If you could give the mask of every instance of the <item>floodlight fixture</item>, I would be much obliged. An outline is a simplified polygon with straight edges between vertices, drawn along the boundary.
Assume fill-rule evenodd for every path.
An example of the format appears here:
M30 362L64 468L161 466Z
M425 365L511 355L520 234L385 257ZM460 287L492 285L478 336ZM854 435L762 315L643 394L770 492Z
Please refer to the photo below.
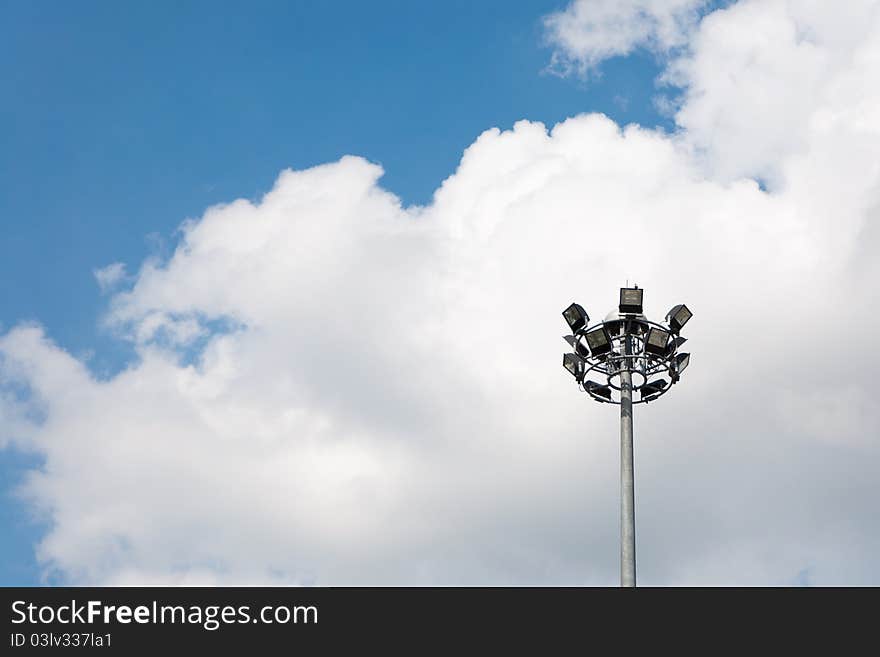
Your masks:
M585 371L585 365L584 360L574 353L565 353L563 359L563 367L567 370L579 381L583 378Z
M590 352L587 346L581 338L570 335L564 336L563 337L574 350L577 355L585 359L590 356Z
M660 328L652 327L649 330L645 339L644 347L645 353L661 356L665 355L667 351L667 345L669 341L669 332Z
M583 307L576 303L573 303L563 311L563 315L566 321L573 332L576 333L587 326L589 321L589 317Z
M687 340L686 338L678 336L672 336L667 345L666 352L666 356L670 357L677 353L680 346L684 344Z
M676 355L670 365L669 371L672 378L672 382L675 383L679 380L681 373L686 369L689 364L690 354L688 353L683 353Z
M634 318L632 319L627 319L624 324L626 331L631 334L638 335L646 334L649 329L649 325L644 321Z
M669 384L666 380L661 378L646 383L640 387L641 400L648 400L655 397L663 392Z
M691 311L683 304L678 304L669 311L666 316L666 320L672 332L678 334L680 331L693 315Z
M593 356L598 357L608 353L612 350L612 345L610 337L604 326L599 327L587 332L585 336L588 346Z
M586 391L593 396L605 401L611 401L611 388L607 385L602 385L594 381L588 380L583 382L583 386Z
M675 365L676 371L680 374L689 365L690 353L683 353L676 356Z
M620 288L619 307L620 314L642 314L643 302L643 289L636 287L631 288Z
M620 334L624 328L623 322L618 319L612 319L606 318L603 324L606 334L610 337L612 341Z

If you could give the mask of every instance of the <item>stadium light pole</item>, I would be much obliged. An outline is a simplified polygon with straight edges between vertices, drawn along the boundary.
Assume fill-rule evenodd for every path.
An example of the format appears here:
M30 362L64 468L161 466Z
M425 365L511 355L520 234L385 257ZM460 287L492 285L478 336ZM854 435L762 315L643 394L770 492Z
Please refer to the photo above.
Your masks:
M620 578L622 587L634 587L636 583L635 532L634 487L633 430L632 395L632 375L627 367L621 372L620 409L620 493L621 515ZM631 340L625 337L625 353L629 356L632 352Z
M620 289L618 309L608 314L603 322L591 326L586 311L574 302L562 313L573 334L563 337L576 351L564 355L563 364L584 392L598 402L620 404L620 582L622 587L636 587L636 577L634 486L633 405L653 401L669 391L672 385L661 376L667 373L673 385L679 381L682 372L689 364L690 354L677 351L686 340L679 333L693 314L683 303L673 307L666 317L666 326L652 322L643 315L643 290L635 286ZM587 379L591 375L605 379L604 383ZM640 392L640 399L633 400L634 391Z

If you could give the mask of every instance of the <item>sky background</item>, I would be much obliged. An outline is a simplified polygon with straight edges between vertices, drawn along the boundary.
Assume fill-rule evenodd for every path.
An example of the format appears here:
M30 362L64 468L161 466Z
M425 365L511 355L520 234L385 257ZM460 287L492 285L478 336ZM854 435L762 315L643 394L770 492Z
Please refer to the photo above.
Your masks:
M548 2L206 3L6 2L0 12L0 191L2 311L0 315L0 532L0 580L3 584L204 582L341 583L614 583L616 579L616 419L611 409L589 407L558 364L564 326L558 313L575 298L596 317L613 307L616 287L638 278L655 319L683 300L695 310L693 377L636 423L637 528L641 576L646 583L877 584L880 529L869 519L878 490L877 410L865 391L874 356L859 359L831 400L793 382L847 369L824 347L809 367L802 356L837 339L832 319L845 312L856 290L876 288L878 174L878 3L858 2L836 15L813 2L559 1ZM736 323L787 309L803 327L794 337L774 321L763 336ZM407 368L430 362L431 376ZM240 496L222 498L231 480Z

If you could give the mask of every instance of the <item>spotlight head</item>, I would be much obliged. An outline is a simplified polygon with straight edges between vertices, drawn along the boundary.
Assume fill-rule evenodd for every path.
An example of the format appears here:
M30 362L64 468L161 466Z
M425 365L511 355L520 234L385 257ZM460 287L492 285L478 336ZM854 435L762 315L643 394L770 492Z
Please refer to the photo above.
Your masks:
M670 356L676 353L680 346L684 344L687 340L687 338L676 336L670 339L667 348L666 355Z
M563 359L563 366L568 371L579 381L583 378L585 371L585 365L583 359L573 353L565 353Z
M611 351L612 345L608 334L604 326L600 326L584 334L588 347L594 356L601 356Z
M649 326L645 322L638 319L630 319L625 322L626 330L627 333L633 335L641 335L645 333L649 330Z
M669 332L655 327L651 327L646 335L644 347L646 353L661 356L665 355L667 351L667 345L669 341Z
M676 355L669 368L670 375L673 383L676 383L679 379L682 372L686 369L689 364L690 354L688 353L683 353Z
M573 303L562 312L563 316L571 329L575 333L586 327L589 321L589 317L585 310L578 303Z
M604 328L607 335L612 339L620 335L623 330L624 326L623 322L619 320L614 320L610 321L606 319L604 323Z
M637 287L631 288L620 288L619 309L620 313L625 314L642 314L643 302L643 290Z
M684 304L680 304L673 307L666 315L666 320L672 332L678 334L680 331L692 316L692 312Z
M592 396L600 401L611 401L611 388L607 385L602 385L596 382L589 380L583 382L584 389Z
M563 337L574 350L578 356L585 359L589 357L590 353L587 346L580 337L576 337L571 335L563 336Z
M690 353L683 353L676 356L675 363L676 370L680 373L689 365Z
M661 378L644 384L640 389L641 399L647 401L659 395L669 385L667 381Z

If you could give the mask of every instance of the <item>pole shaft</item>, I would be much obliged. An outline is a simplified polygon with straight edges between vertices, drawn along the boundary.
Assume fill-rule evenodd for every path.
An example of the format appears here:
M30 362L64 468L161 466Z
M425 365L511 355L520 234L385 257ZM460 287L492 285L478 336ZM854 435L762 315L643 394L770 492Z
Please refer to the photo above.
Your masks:
M624 359L624 369L621 373L621 418L620 422L621 456L620 460L621 472L621 556L620 571L622 587L636 587L635 548L634 473L633 448L632 382L629 359ZM624 337L626 356L631 353L630 337Z

